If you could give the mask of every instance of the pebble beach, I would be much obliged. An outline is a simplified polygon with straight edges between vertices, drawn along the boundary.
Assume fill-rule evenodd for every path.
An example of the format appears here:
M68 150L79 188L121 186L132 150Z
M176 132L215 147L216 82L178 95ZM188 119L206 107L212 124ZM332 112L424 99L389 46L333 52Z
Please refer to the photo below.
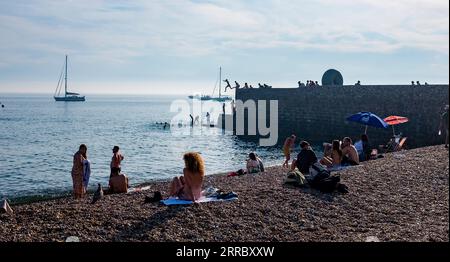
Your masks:
M83 242L140 241L148 242L173 241L201 242L206 241L232 242L249 241L267 242L272 241L363 242L368 241L449 242L449 151L441 145L385 154L383 158L366 162L359 166L339 171L341 182L348 186L349 194L336 193L326 194L310 188L297 188L283 184L287 170L279 166L267 168L264 174L229 177L225 174L207 176L203 187L213 186L223 190L236 192L240 199L227 202L214 202L183 206L165 206L155 203L144 203L145 196L152 196L154 191L160 191L166 198L169 182L165 181L144 184L150 189L125 194L107 195L95 204L91 204L92 194L81 200L63 198L25 204L13 205L14 215L0 214L0 241L12 241L17 242L40 241L62 242L73 235Z

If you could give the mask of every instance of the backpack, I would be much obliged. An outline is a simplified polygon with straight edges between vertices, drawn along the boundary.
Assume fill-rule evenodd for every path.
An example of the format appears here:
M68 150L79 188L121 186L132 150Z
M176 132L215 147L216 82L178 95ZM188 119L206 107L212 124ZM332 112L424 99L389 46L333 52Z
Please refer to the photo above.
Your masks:
M288 172L285 181L286 184L289 184L294 186L298 186L300 187L306 185L307 181L304 175L297 169Z

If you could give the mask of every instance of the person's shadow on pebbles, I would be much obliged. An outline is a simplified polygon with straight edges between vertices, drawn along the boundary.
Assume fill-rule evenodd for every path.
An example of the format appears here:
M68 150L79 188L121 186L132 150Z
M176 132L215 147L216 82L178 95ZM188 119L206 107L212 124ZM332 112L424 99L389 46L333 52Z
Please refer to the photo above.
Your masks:
M303 194L308 194L314 197L323 201L329 202L333 202L335 199L335 197L341 195L341 194L336 191L329 193L323 192L308 185L300 186L296 186L287 184L283 184L283 188L293 190L298 190Z
M165 224L169 222L172 218L176 217L178 213L182 212L191 206L192 207L196 205L184 206L185 205L165 206L160 204L148 208L152 213L148 218L142 221L137 222L129 227L125 228L121 231L114 237L114 241L161 241L152 237L152 231Z

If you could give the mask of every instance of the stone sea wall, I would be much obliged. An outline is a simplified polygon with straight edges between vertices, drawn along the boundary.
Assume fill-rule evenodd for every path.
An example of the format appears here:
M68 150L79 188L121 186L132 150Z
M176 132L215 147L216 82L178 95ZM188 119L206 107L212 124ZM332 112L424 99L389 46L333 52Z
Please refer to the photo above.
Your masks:
M444 104L448 104L449 94L449 85L423 85L419 86L403 85L369 85L353 86L328 86L295 88L247 89L236 89L236 101L261 100L267 103L269 109L269 100L278 100L278 144L283 143L284 139L292 133L296 134L300 140L306 139L312 143L318 145L323 142L350 136L356 141L364 131L364 126L359 124L345 121L348 116L361 111L370 111L383 118L390 115L406 116L411 120L407 123L395 126L396 133L401 132L407 137L407 145L411 148L443 143L443 137L438 135L440 116ZM373 145L385 143L392 135L392 128L384 129L369 127L367 133ZM258 122L258 116L245 114L245 135L238 135L244 139L254 140L259 136L249 136L247 132L247 122L255 117Z

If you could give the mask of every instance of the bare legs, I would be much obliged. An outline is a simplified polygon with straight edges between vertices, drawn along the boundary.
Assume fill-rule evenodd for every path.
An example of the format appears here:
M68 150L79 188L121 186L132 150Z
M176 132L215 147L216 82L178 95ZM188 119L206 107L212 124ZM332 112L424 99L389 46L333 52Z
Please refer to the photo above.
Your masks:
M179 176L181 177L175 177L172 181L170 185L170 196L178 196L180 192L181 192L184 187L185 182L183 176Z
M289 168L289 165L290 155L286 155L286 159L284 163L283 162L283 167Z

